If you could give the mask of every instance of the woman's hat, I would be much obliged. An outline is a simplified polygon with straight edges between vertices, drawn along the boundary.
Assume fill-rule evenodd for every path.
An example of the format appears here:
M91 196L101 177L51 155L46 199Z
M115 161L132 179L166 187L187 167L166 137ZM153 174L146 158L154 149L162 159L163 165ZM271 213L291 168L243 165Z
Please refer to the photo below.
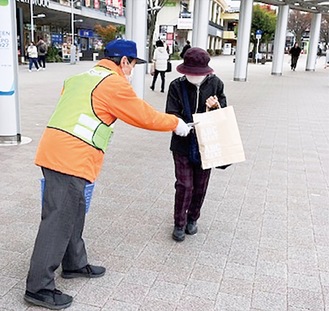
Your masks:
M181 64L177 66L176 70L180 73L187 75L194 75L196 76L205 75L209 74L213 72L212 68L208 66L209 60L210 62L210 57L207 51L197 47L193 47L189 49L185 52L184 58L184 62Z
M137 49L136 44L134 41L121 39L117 39L109 42L106 46L104 52L104 56L107 57L124 57L122 56L130 57L134 59L136 59L136 63L139 64L146 63L146 61L137 57Z

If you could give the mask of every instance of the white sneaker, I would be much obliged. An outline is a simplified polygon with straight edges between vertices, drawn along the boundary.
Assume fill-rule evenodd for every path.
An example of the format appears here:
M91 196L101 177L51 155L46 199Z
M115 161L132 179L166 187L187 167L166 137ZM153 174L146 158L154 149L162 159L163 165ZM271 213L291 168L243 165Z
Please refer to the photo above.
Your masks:
M33 71L29 69L28 71L31 72Z
M37 71L40 71L40 68L38 68Z
M46 70L46 68L41 68L44 70Z

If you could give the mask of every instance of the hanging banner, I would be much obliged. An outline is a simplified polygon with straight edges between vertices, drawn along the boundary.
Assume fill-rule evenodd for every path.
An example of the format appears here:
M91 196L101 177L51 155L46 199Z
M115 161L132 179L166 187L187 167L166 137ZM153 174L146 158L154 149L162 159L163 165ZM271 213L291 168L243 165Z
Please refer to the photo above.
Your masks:
M18 131L18 105L17 86L18 64L16 33L16 9L15 0L0 0L0 65L0 138L10 136L17 137Z

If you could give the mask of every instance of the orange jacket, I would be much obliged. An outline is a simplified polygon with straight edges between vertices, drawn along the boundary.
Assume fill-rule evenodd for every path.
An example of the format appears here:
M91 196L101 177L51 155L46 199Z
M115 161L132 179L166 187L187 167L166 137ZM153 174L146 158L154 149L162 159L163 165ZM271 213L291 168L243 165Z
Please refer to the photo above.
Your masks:
M163 113L157 111L146 102L138 97L129 83L126 79L119 66L111 61L104 59L99 62L96 66L101 66L112 70L118 73L118 75L112 75L104 79L96 88L92 94L91 99L95 113L105 124L110 124L119 119L131 125L148 130L161 131L174 131L178 124L178 119L176 116ZM93 183L100 172L104 157L104 153L100 150L98 150L79 139L58 129L46 128L40 141L36 155L35 164L50 169L66 174L83 178ZM79 89L69 92L74 96Z

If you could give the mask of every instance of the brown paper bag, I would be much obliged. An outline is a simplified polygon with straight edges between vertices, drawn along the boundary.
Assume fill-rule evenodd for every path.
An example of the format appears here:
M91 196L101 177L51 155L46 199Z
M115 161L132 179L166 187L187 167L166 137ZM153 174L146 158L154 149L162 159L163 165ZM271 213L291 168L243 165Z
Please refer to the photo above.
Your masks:
M203 113L199 113L193 114L193 122L199 122L195 125L195 129L201 157L202 167L204 169L245 161L245 155L235 115L232 105L227 107Z

